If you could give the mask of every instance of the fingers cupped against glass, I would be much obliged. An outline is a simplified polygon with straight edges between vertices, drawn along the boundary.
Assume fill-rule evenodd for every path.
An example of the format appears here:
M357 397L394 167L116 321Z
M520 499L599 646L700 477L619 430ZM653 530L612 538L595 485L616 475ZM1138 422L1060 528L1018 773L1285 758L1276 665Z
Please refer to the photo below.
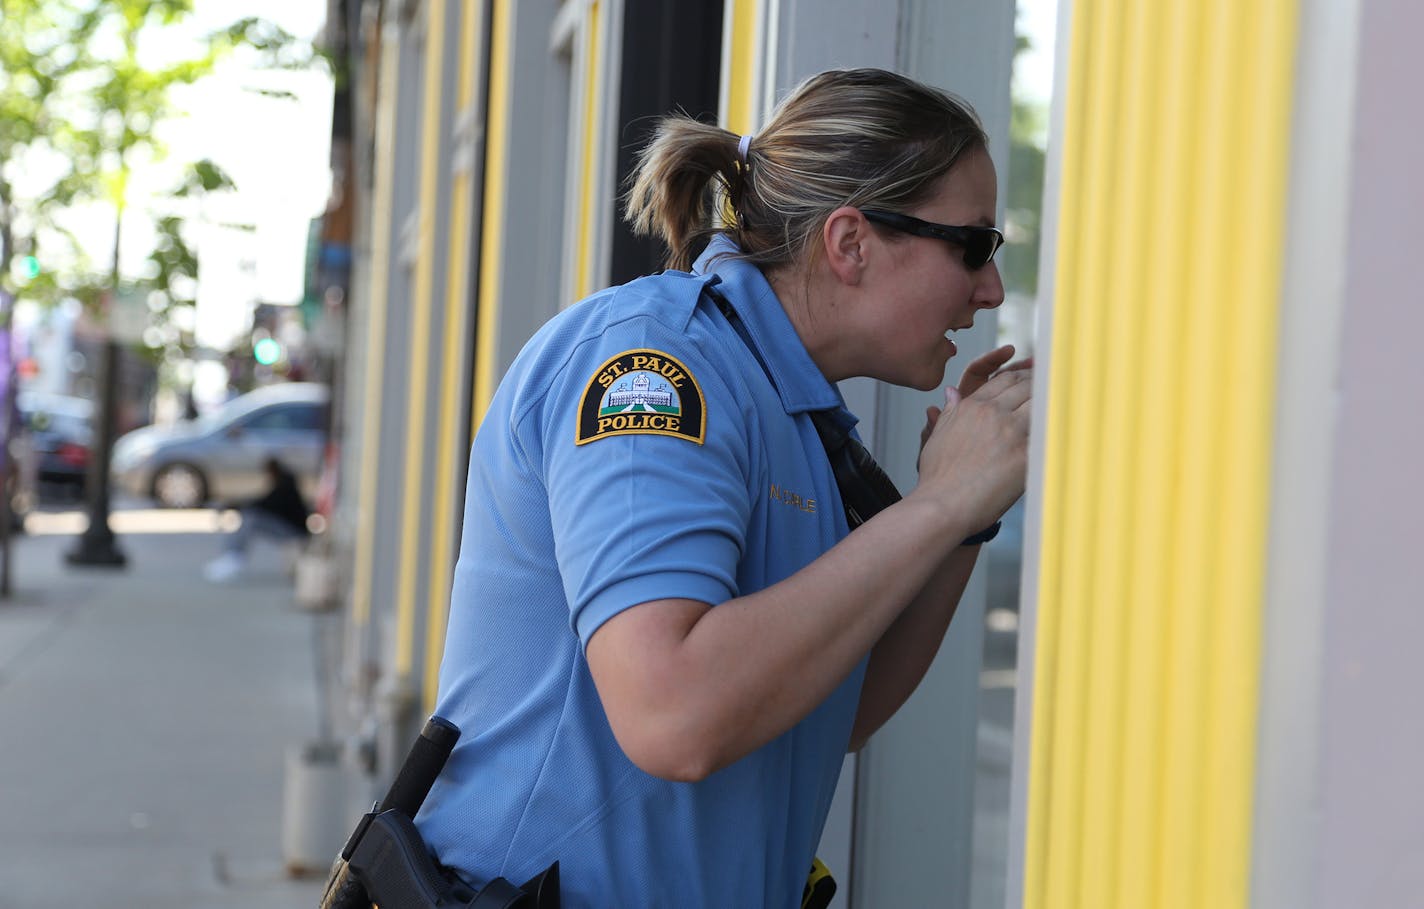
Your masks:
M1031 390L1032 382L1032 369L1022 369L1020 370L1001 370L988 380L980 391L980 396L991 397L1001 394L1010 389L1020 387L1026 387Z

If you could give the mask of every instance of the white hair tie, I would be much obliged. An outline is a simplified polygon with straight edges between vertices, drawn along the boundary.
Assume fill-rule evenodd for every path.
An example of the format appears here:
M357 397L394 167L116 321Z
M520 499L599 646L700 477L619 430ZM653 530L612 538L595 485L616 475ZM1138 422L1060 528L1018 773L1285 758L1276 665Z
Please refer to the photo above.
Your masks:
M752 135L742 135L739 142L738 151L738 160L744 167L748 165L748 154L750 142L752 141Z

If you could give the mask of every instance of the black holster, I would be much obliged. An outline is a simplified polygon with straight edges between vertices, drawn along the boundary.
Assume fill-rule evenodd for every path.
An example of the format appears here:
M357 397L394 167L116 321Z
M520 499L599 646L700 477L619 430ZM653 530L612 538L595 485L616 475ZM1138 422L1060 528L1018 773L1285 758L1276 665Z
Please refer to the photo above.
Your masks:
M355 843L348 858L337 860L321 909L366 909L373 903L384 909L455 909L559 909L559 878L557 862L521 888L502 878L496 878L477 891L435 863L413 822L397 810L366 814L354 835Z
M498 877L476 890L437 864L412 820L448 757L460 733L454 725L438 717L431 717L384 799L363 816L334 863L320 905L322 909L368 909L373 904L386 909L559 909L559 878L557 862L520 888Z

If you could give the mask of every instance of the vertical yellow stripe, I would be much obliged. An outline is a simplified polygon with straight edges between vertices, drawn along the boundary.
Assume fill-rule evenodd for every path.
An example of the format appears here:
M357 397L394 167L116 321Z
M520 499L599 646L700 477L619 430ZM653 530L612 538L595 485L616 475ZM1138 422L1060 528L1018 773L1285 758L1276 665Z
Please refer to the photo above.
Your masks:
M469 285L474 174L467 168L453 174L449 231L445 333L442 357L437 458L431 520L432 541L423 689L426 713L433 710L446 629L454 552L453 533L458 518L453 507L460 497L456 484L459 472L457 460L467 455L461 436L463 387L460 378L470 308ZM477 58L483 20L477 0L460 0L460 47L455 102L456 117L468 116L479 78Z
M1253 770L1270 449L1296 9L1294 0L1157 4L1151 0L1081 0L1073 5L1059 218L1052 384L1047 427L1039 615L1024 901L1026 907L1237 907L1247 905Z
M727 82L726 116L725 129L744 134L751 133L755 128L756 100L759 89L756 78L760 11L761 0L727 0L732 13L728 18L731 31L731 51L728 62L729 70Z
M1129 605L1174 594L1159 588L1178 563L1173 528L1159 516L1172 513L1171 501L1179 482L1184 441L1179 413L1191 383L1185 367L1186 345L1180 343L1194 320L1188 307L1142 305L1141 364L1152 364L1138 375L1141 406L1134 436L1137 472L1128 519L1134 545L1125 553ZM1161 67L1146 74L1143 84L1161 87L1150 94L1157 140L1146 163L1146 184L1135 192L1156 191L1151 212L1178 212L1180 217L1153 217L1143 253L1144 273L1140 291L1143 301L1171 299L1185 286L1192 259L1181 253L1195 231L1192 181L1182 178L1196 161L1192 143L1199 114L1199 92L1195 89L1201 42L1200 7L1192 4L1167 4L1165 20L1159 19L1148 35L1162 31L1179 39L1154 46L1147 59ZM1168 682L1169 626L1154 613L1130 607L1127 617L1127 638L1124 731L1137 738L1137 758L1123 765L1120 812L1121 849L1116 870L1116 895L1123 905L1153 905L1152 889L1161 869L1154 831L1162 814L1165 716L1162 707ZM1163 600L1160 609L1178 609L1178 601Z
M409 366L411 380L408 401L402 495L402 508L396 612L395 669L398 678L408 677L414 669L418 540L421 532L421 488L428 409L428 369L434 288L435 228L438 204L439 162L444 123L441 118L446 8L445 0L427 0L418 213L418 246L412 294L411 342Z
M1263 306L1235 314L1234 344L1227 357L1222 387L1236 390L1219 425L1226 437L1240 439L1252 456L1226 459L1220 482L1222 500L1243 503L1239 519L1215 527L1215 558L1220 567L1215 595L1225 599L1240 589L1257 608L1251 621L1221 621L1214 636L1205 672L1210 702L1216 706L1206 732L1205 753L1226 755L1227 759L1205 762L1204 787L1214 797L1203 801L1203 831L1220 831L1204 858L1204 901L1209 904L1249 887L1250 807L1253 801L1254 750L1235 747L1244 739L1252 742L1258 713L1257 671L1243 690L1230 666L1259 666L1261 646L1260 605L1264 588L1264 541L1268 532L1269 496L1279 332L1277 309ZM1248 4L1243 12L1250 17L1255 50L1244 62L1240 126L1284 141L1290 134L1296 34L1295 4ZM1241 170L1234 191L1260 193L1264 210L1277 212L1277 222L1259 238L1250 252L1269 264L1284 260L1285 232L1283 224L1289 173L1283 150L1273 142L1250 143L1236 149ZM1241 297L1247 300L1278 300L1283 288L1280 268L1254 268L1241 275ZM1227 268L1241 252L1230 249ZM1224 236L1217 241L1227 248L1235 245Z
M504 182L506 178L513 56L513 0L494 0L491 27L490 76L485 155L485 175L481 239L475 391L472 409L472 426L478 427L491 400L498 380L495 359L498 329L498 313L502 276L503 223L505 210Z
M1220 567L1212 556L1212 527L1224 520L1238 520L1210 490L1219 486L1229 446L1217 443L1221 402L1199 391L1211 388L1227 362L1232 309L1244 301L1228 298L1218 283L1232 273L1231 261L1237 251L1224 249L1211 224L1233 209L1236 147L1226 145L1204 130L1188 139L1197 191L1184 212L1186 232L1182 239L1193 252L1193 267L1186 272L1179 299L1194 310L1187 337L1195 326L1221 326L1220 343L1185 344L1181 378L1213 376L1194 389L1187 385L1177 399L1177 420L1184 454L1170 504L1176 560L1163 580L1169 645L1163 669L1166 689L1161 708L1165 720L1161 756L1163 797L1158 820L1156 902L1163 905L1200 906L1204 849L1201 808L1204 763L1222 756L1204 753L1205 736L1213 705L1208 702L1209 683L1203 674L1214 625L1213 575ZM1234 0L1203 0L1198 5L1214 58L1230 64L1199 67L1193 79L1200 121L1227 135L1247 136L1235 83L1243 74L1245 13ZM1241 603L1242 610L1259 610L1260 604ZM1216 391L1226 396L1235 392L1219 386Z
M1094 663L1096 641L1086 608L1096 578L1094 562L1066 552L1061 565L1061 591L1064 608L1058 624L1059 674L1073 682L1056 688L1059 728L1078 731L1058 738L1058 757L1049 791L1056 824L1069 817L1079 821L1088 807L1085 801L1088 743L1082 731L1088 719L1089 669ZM1073 323L1072 343L1085 354L1067 361L1069 386L1077 392L1065 400L1071 425L1099 425L1103 422L1105 373L1108 367L1106 338L1097 323L1080 318ZM1088 90L1118 84L1121 62L1118 55L1101 51L1121 44L1121 21L1114 17L1096 19L1087 40L1092 49L1087 77ZM1087 484L1069 484L1064 491L1063 540L1092 536L1099 528L1099 516L1092 499L1094 492ZM1081 882L1082 858L1093 853L1082 840L1054 840L1048 856L1048 870L1062 893L1075 893ZM1094 433L1079 433L1067 440L1064 453L1065 470L1075 474L1093 471L1103 456L1102 439ZM1107 223L1115 198L1111 191L1084 195L1080 206L1076 231L1087 238ZM1084 166L1098 167L1097 155L1116 157L1109 120L1097 119L1086 124L1083 155ZM1061 286L1069 295L1081 295L1105 284L1109 263L1106 258L1090 259Z
M1082 869L1103 868L1116 859L1111 850L1120 840L1123 757L1128 733L1123 723L1126 690L1127 638L1134 619L1126 572L1120 570L1122 556L1132 551L1130 500L1122 495L1079 504L1096 514L1099 546L1094 550L1091 571L1094 583L1078 592L1090 643L1085 700L1090 705L1080 738L1085 754L1078 861ZM1114 155L1110 165L1119 175L1112 192L1097 195L1102 203L1087 230L1140 236L1153 229L1149 207L1153 187L1147 177L1147 164L1156 154L1157 111L1147 86L1155 83L1157 55L1150 39L1159 29L1164 3L1136 3L1113 19L1113 33L1097 46L1123 42L1130 50L1103 74L1115 82L1124 117L1119 131L1104 124L1095 131L1094 155ZM1136 371L1141 367L1135 357L1114 356L1114 352L1140 348L1145 313L1142 307L1127 307L1101 326L1097 355L1101 358L1101 446L1096 462L1080 465L1094 476L1095 489L1136 484L1135 434L1142 403ZM1104 292L1115 298L1129 298L1143 292L1146 256L1118 256L1101 263ZM1115 874L1080 874L1078 898L1083 906L1112 906L1117 898ZM1143 74L1138 79L1121 79L1122 72ZM1080 292L1091 293L1091 286L1079 285Z
M383 425L383 382L392 238L393 196L395 178L394 163L396 147L396 100L398 96L400 43L396 30L387 28L382 31L376 135L375 168L372 209L372 244L366 341L367 349L358 502L356 550L352 591L352 622L359 627L367 625L371 611L379 477L379 448Z
M601 119L599 107L601 64L601 2L593 0L588 10L587 41L585 48L584 96L582 100L582 132L579 162L579 205L574 288L576 300L593 293L593 247L598 234L597 220L602 211L596 200L597 178L603 151L598 144L598 129Z

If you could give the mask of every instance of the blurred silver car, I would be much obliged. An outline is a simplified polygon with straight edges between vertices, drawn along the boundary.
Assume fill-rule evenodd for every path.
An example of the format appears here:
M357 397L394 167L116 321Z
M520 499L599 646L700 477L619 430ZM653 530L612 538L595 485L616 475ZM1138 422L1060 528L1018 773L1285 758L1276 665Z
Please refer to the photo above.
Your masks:
M199 419L166 426L145 427L126 434L115 443L111 465L112 476L120 488L133 495L152 498L159 506L174 508L198 507L207 503L235 504L261 496L266 490L265 460L274 456L297 475L300 487L309 501L314 495L322 462L329 391L326 386L312 383L290 383L264 387L229 401L220 410Z

